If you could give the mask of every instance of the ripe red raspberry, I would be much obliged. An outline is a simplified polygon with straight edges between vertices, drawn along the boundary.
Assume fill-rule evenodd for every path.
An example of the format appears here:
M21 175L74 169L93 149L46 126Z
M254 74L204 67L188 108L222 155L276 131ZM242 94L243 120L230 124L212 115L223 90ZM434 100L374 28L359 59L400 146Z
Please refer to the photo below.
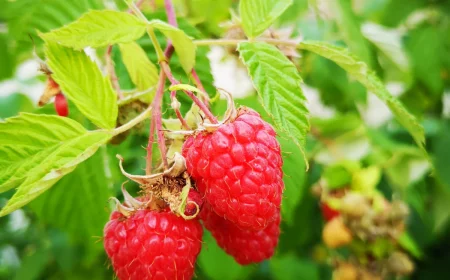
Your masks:
M276 219L280 208L282 193L284 186L282 179L282 159L279 144L275 136L275 131L269 124L262 120L259 114L246 108L238 110L238 117L231 122L221 125L214 133L202 132L188 138L184 144L182 153L186 160L187 171L194 179L200 192L205 194L205 198L215 212L220 216L235 223L243 229L259 230L264 228Z
M60 92L55 96L54 105L56 111L59 116L67 117L69 112L68 111L68 104L65 96Z
M120 280L165 279L191 279L193 275L195 262L201 248L202 228L198 220L185 220L168 211L159 212L150 210L138 210L127 218L118 211L114 211L104 229L104 246L107 254L111 260L115 272Z
M321 203L321 206L322 214L325 220L328 221L332 220L334 218L339 216L340 214L340 212L332 208L326 203Z
M280 224L280 215L277 211L276 219L269 224L266 228L258 231L246 230L241 229L231 222L219 216L212 210L210 205L205 204L200 215L205 227L211 232L220 247L228 254L234 257L237 262L242 265L246 265L252 263L257 263L267 259L271 258L277 245L280 232L279 226Z

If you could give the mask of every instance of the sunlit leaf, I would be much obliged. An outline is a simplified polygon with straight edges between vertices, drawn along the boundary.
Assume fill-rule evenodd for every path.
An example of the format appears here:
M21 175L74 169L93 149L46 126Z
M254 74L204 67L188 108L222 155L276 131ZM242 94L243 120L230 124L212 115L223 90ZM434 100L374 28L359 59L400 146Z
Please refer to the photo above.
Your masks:
M188 73L191 71L195 64L195 55L196 47L190 37L185 34L182 30L172 26L160 20L155 20L149 21L149 28L156 29L163 33L166 37L170 39L178 55L181 64L185 72Z
M137 87L138 90L143 91L155 86L156 86L158 79L158 71L155 65L151 62L143 49L136 42L127 43L119 44L120 49L123 61L133 82Z
M292 0L240 0L239 7L243 28L248 37L255 37L259 35L264 32L267 28L271 26L276 19L292 4Z
M68 233L72 240L76 240L85 242L88 248L95 248L98 252L102 250L102 244L96 241L96 237L101 236L104 225L108 219L109 214L107 205L108 199L111 195L110 188L106 175L110 172L103 157L106 155L106 150L99 150L96 154L84 162L78 165L74 171L63 178L48 191L35 200L30 205L41 221L56 227Z
M331 7L335 13L336 17L336 21L340 32L345 42L351 51L357 55L365 62L371 65L373 60L370 49L368 43L362 35L360 26L360 22L354 13L352 7L352 2L347 0L337 0L333 1L329 1Z
M333 61L349 73L348 74L357 80L362 84L370 91L378 96L390 109L398 120L410 133L419 147L424 149L425 138L423 128L412 114L408 112L401 102L389 93L378 77L368 67L364 62L362 62L349 53L346 49L334 46L328 43L309 41L300 42L299 48L310 51L322 56Z
M111 45L111 44L131 42L139 38L145 33L146 27L146 23L134 16L128 13L109 10L101 11L90 11L73 23L47 33L41 35L45 40L57 42L67 47L71 47L77 49L81 49L89 46L93 48Z
M0 124L0 191L5 191L17 186L17 191L0 212L1 217L21 207L37 197L44 192L65 175L74 170L77 165L88 158L103 144L112 136L106 132L88 132L78 123L67 118L47 115L39 115L24 113L17 117L10 118Z
M115 128L118 111L117 100L117 96L112 87L109 79L103 75L97 65L82 51L77 51L70 48L67 48L52 42L48 42L46 46L46 53L48 60L48 65L53 73L52 77L59 85L62 91L78 108L81 112L95 124L102 128L110 129Z
M308 110L306 106L306 99L300 86L302 80L295 66L284 56L282 52L275 47L264 43L241 43L238 47L241 59L247 67L254 86L262 100L264 108L273 119L276 126L287 134L300 148L303 154L305 153L305 147L306 135L309 131Z

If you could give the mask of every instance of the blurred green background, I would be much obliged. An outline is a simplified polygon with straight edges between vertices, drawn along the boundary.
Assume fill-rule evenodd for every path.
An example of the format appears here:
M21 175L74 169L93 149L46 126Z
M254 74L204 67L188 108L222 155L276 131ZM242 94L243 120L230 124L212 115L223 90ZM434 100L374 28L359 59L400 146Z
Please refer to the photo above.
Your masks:
M295 53L285 50L298 67L305 83L304 90L310 105L312 132L307 144L310 169L305 175L302 155L285 136L280 135L285 163L284 169L286 189L283 204L282 234L276 255L269 261L242 268L217 247L210 234L205 232L203 250L199 257L196 272L198 279L331 279L329 257L335 254L322 246L321 233L324 224L317 199L310 190L320 180L337 181L341 184L350 184L355 174L346 179L325 171L348 162L356 163L362 168L375 167L381 174L375 179L359 174L363 182L371 180L387 199L397 198L406 201L412 210L406 226L413 240L412 249L417 270L408 279L450 279L450 111L450 0L294 0L294 4L282 16L272 30L272 36L283 38L289 36L312 40L321 40L347 47L370 66L382 79L391 93L397 96L425 127L430 162L414 144L407 132L392 117L386 106L356 82L348 78L345 72L334 63L309 53ZM148 125L143 125L120 144L103 147L92 157L25 208L0 219L0 279L113 279L113 274L102 247L101 234L111 208L107 198L114 196L120 197L120 185L125 179L119 172L115 155L119 153L126 159L126 170L140 174L145 164L143 157ZM37 101L44 88L45 77L37 71L38 65L36 56L42 56L42 43L37 36L37 31L45 32L71 22L90 9L116 8L124 11L126 7L121 1L81 0L0 0L0 119L16 115L20 112L37 112L55 114L51 103L38 109ZM232 49L198 47L196 68L208 91L213 94L212 81L236 94L238 104L250 106L262 112L243 68ZM176 0L175 4L182 29L195 38L239 38L239 32L226 31L226 26L218 24L230 19L230 9L237 10L237 0ZM120 59L120 53L114 47L113 56L122 89L133 89L132 84ZM144 1L143 9L149 17L164 18L160 1ZM154 62L156 58L149 39L141 39L140 43ZM89 122L71 105L69 116L89 126ZM177 78L187 81L175 57L171 64ZM211 105L216 114L224 113L225 101L217 101ZM0 207L12 196L12 191L0 194ZM102 63L104 50L97 50L97 57ZM136 191L137 187L129 183L130 192Z

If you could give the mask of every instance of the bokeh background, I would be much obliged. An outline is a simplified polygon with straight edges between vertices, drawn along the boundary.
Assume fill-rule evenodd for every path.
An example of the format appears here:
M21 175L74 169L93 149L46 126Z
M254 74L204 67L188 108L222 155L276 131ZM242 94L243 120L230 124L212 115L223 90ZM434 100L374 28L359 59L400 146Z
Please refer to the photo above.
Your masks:
M270 32L271 37L321 40L347 47L370 66L382 79L391 93L399 98L424 126L430 160L416 147L407 132L393 118L387 107L333 63L310 53L298 53L294 50L285 50L299 69L305 83L303 89L309 103L312 131L306 146L311 169L305 174L302 156L284 135L279 136L284 153L286 190L283 202L283 223L279 247L275 257L258 265L241 267L218 248L209 233L205 233L205 245L198 262L196 272L198 279L331 279L330 257L334 254L322 244L321 233L324 223L317 198L311 192L312 187L325 180L342 184L354 184L355 173L370 168L376 173L357 173L364 182L369 181L389 199L395 198L408 202L411 212L406 226L412 239L409 250L417 267L409 279L450 279L450 122L450 0L294 0L294 4L282 16ZM115 155L119 153L126 159L126 169L135 173L142 173L145 152L141 147L149 136L145 125L133 132L120 144L108 145L28 206L0 219L0 279L113 279L113 274L102 248L101 234L111 208L107 201L110 196L120 197L120 185L125 179L119 172ZM38 109L37 102L44 89L46 77L38 71L43 46L36 31L45 32L71 22L90 9L126 9L123 1L81 0L0 0L0 120L26 111L55 114L51 103ZM237 103L250 106L262 112L245 69L232 48L214 47L199 47L197 53L197 70L209 93L214 93L213 84L234 93ZM230 9L237 12L237 0L176 0L175 4L181 28L194 38L239 38L242 34L225 23L231 19ZM127 90L134 88L121 60L119 50L114 47L113 54L121 88ZM161 1L144 1L143 9L149 17L164 18ZM357 163L359 171L347 170L344 175L326 171L347 166L348 162ZM87 49L88 53L104 67L104 50ZM70 117L89 125L75 107L70 106ZM138 41L155 61L150 39ZM178 79L188 82L174 58L172 66ZM224 111L224 100L212 104L217 115ZM0 193L0 206L4 205L13 192ZM132 194L138 187L128 184Z

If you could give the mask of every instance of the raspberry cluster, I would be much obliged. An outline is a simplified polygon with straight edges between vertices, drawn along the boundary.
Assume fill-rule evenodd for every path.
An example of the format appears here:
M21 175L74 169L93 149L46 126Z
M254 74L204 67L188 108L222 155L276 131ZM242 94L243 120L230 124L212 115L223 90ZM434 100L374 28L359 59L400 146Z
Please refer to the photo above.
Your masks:
M122 205L117 200L117 210L113 212L104 230L104 247L118 278L122 280L149 279L189 279L193 277L196 259L201 249L202 225L211 232L220 247L240 264L244 265L260 262L271 257L274 253L280 233L280 211L281 199L284 186L282 179L282 159L279 145L273 128L261 118L259 114L247 108L241 108L227 121L211 129L199 129L186 139L182 148L182 155L176 154L174 163L171 168L157 174L142 176L128 174L120 167L124 175L140 184L142 196L135 200L123 189L125 201Z

